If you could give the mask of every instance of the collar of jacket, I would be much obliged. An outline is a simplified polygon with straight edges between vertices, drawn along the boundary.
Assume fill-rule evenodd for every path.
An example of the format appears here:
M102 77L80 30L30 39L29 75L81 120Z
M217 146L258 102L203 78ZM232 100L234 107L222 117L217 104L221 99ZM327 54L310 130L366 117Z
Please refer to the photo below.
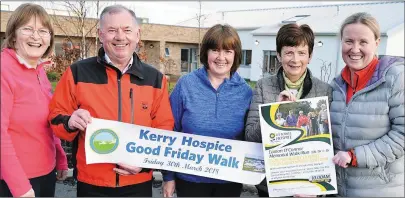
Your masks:
M241 77L240 76L237 72L235 72L229 77L231 78L225 78L223 83L221 84L226 84L233 85L237 86L245 83L246 81ZM207 68L203 66L195 71L198 78L199 77L206 85L211 86L212 86L210 81L209 81Z
M307 73L304 79L303 86L303 92L300 98L301 99L306 97L310 91L312 87L312 76L311 72L308 67L307 69ZM283 69L284 68L280 67L276 75L277 75L277 78L278 86L281 93L283 91L285 86L285 82L283 76Z
M368 82L366 86L367 88L375 83L385 81L384 75L385 76L389 68L390 68L396 64L393 63L404 63L404 57L396 56L390 56L386 55L381 57L380 57L379 61L376 67L372 77ZM344 90L346 90L346 83L344 80L341 75L338 75L334 80L338 86L342 88ZM344 70L340 71L343 72L343 71Z
M51 64L51 61L49 60L44 60L40 59L40 61L38 63L36 68L33 68L26 63L24 59L20 60L15 50L10 48L3 48L2 51L6 53L12 58L18 62L20 66L24 67L26 69L38 69L42 68L45 64Z
M135 52L133 54L133 63L131 67L127 70L127 73L136 76L141 79L144 79L143 70L143 65L141 61ZM97 61L99 63L108 67L110 67L118 71L119 71L119 69L112 65L108 63L107 62L105 59L105 52L103 47L101 47L98 52Z

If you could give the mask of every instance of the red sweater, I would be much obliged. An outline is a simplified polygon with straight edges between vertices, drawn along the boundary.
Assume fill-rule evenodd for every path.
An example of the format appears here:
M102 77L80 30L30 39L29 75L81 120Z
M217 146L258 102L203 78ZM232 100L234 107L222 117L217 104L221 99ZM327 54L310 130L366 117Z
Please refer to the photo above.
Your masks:
M14 50L10 49L3 49L1 53L1 167L1 172L0 176L7 184L13 196L20 196L27 192L31 187L30 183L28 179L43 176L49 173L56 167L57 170L67 170L67 160L59 139L54 136L49 124L47 120L49 112L49 103L52 96L50 83L43 68L43 64L38 65L36 69L29 67L19 61Z
M298 117L297 126L298 127L300 127L304 125L304 126L309 125L309 118L305 115L301 115Z
M368 82L372 77L379 61L378 61L377 57L373 57L375 58L369 63L367 67L366 67L361 70L354 72L354 75L351 76L351 72L348 66L345 66L345 67L342 72L342 78L344 79L348 86L347 87L346 93L347 93L346 103L349 103L350 100L355 93L366 87L366 86Z

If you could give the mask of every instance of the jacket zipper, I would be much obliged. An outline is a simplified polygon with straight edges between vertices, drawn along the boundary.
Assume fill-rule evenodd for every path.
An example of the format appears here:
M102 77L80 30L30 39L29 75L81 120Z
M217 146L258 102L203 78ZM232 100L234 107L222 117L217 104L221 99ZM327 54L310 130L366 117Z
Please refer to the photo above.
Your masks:
M41 81L40 77L38 73L36 73L39 84L40 85L41 85Z
M133 88L130 88L130 92L129 97L130 95L131 110L131 123L134 124L134 101L133 92Z
M118 121L120 121L121 123L122 119L121 110L122 106L121 99L121 74L118 74L117 78L118 88ZM116 187L119 187L119 175L120 174L116 173ZM119 168L118 164L116 164L116 167Z
M216 100L215 111L215 115L217 119L218 117L218 112L217 114L218 110L218 105L219 91L217 91L216 94Z

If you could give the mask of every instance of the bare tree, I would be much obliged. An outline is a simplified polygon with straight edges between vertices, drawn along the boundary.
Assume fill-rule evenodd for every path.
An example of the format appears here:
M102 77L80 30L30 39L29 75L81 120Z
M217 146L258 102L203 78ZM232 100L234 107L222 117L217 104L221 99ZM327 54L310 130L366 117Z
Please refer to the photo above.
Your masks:
M96 31L95 40L95 54L97 54L98 50L98 34ZM96 3L96 17L99 18L99 12L100 8L99 1L94 2Z
M206 18L206 16L202 14L201 0L197 1L199 2L199 14L197 15L198 29L198 53L197 57L199 57L200 53L201 43L201 22L203 22ZM200 67L200 62L198 59L197 63L197 67Z
M325 82L329 82L331 75L332 63L328 61L326 61L322 59L318 58L322 63L321 70L321 74L320 79Z
M80 43L80 59L84 59L88 54L89 49L93 44L93 42L88 42L87 39L92 32L94 32L98 24L98 19L92 20L85 19L88 15L90 5L84 1L63 1L58 4L63 6L68 13L68 16L62 17L64 16L57 16L55 12L51 15L54 24L57 28L63 32L64 36L66 36L69 41L73 43L74 40L73 37L80 37L79 45ZM96 4L97 15L98 14L99 6L99 0L94 2L90 2L90 4ZM52 1L52 4L56 5L56 2Z

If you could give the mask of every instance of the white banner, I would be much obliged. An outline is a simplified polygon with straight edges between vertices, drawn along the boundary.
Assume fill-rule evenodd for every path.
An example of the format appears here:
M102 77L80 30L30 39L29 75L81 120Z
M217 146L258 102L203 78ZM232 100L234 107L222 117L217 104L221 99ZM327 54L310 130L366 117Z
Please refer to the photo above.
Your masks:
M332 160L334 155L333 150L333 143L330 128L328 105L328 97L318 97L294 102L272 103L259 106L261 130L262 135L266 177L268 186L269 197L286 196L292 196L295 194L318 195L327 194L337 194L337 187L335 166Z
M235 182L254 185L259 183L265 178L262 145L257 143L248 142L181 133L141 126L115 121L105 120L93 118L92 123L87 126L85 141L86 160L87 164L102 163L123 163L145 168L160 169L190 174Z

